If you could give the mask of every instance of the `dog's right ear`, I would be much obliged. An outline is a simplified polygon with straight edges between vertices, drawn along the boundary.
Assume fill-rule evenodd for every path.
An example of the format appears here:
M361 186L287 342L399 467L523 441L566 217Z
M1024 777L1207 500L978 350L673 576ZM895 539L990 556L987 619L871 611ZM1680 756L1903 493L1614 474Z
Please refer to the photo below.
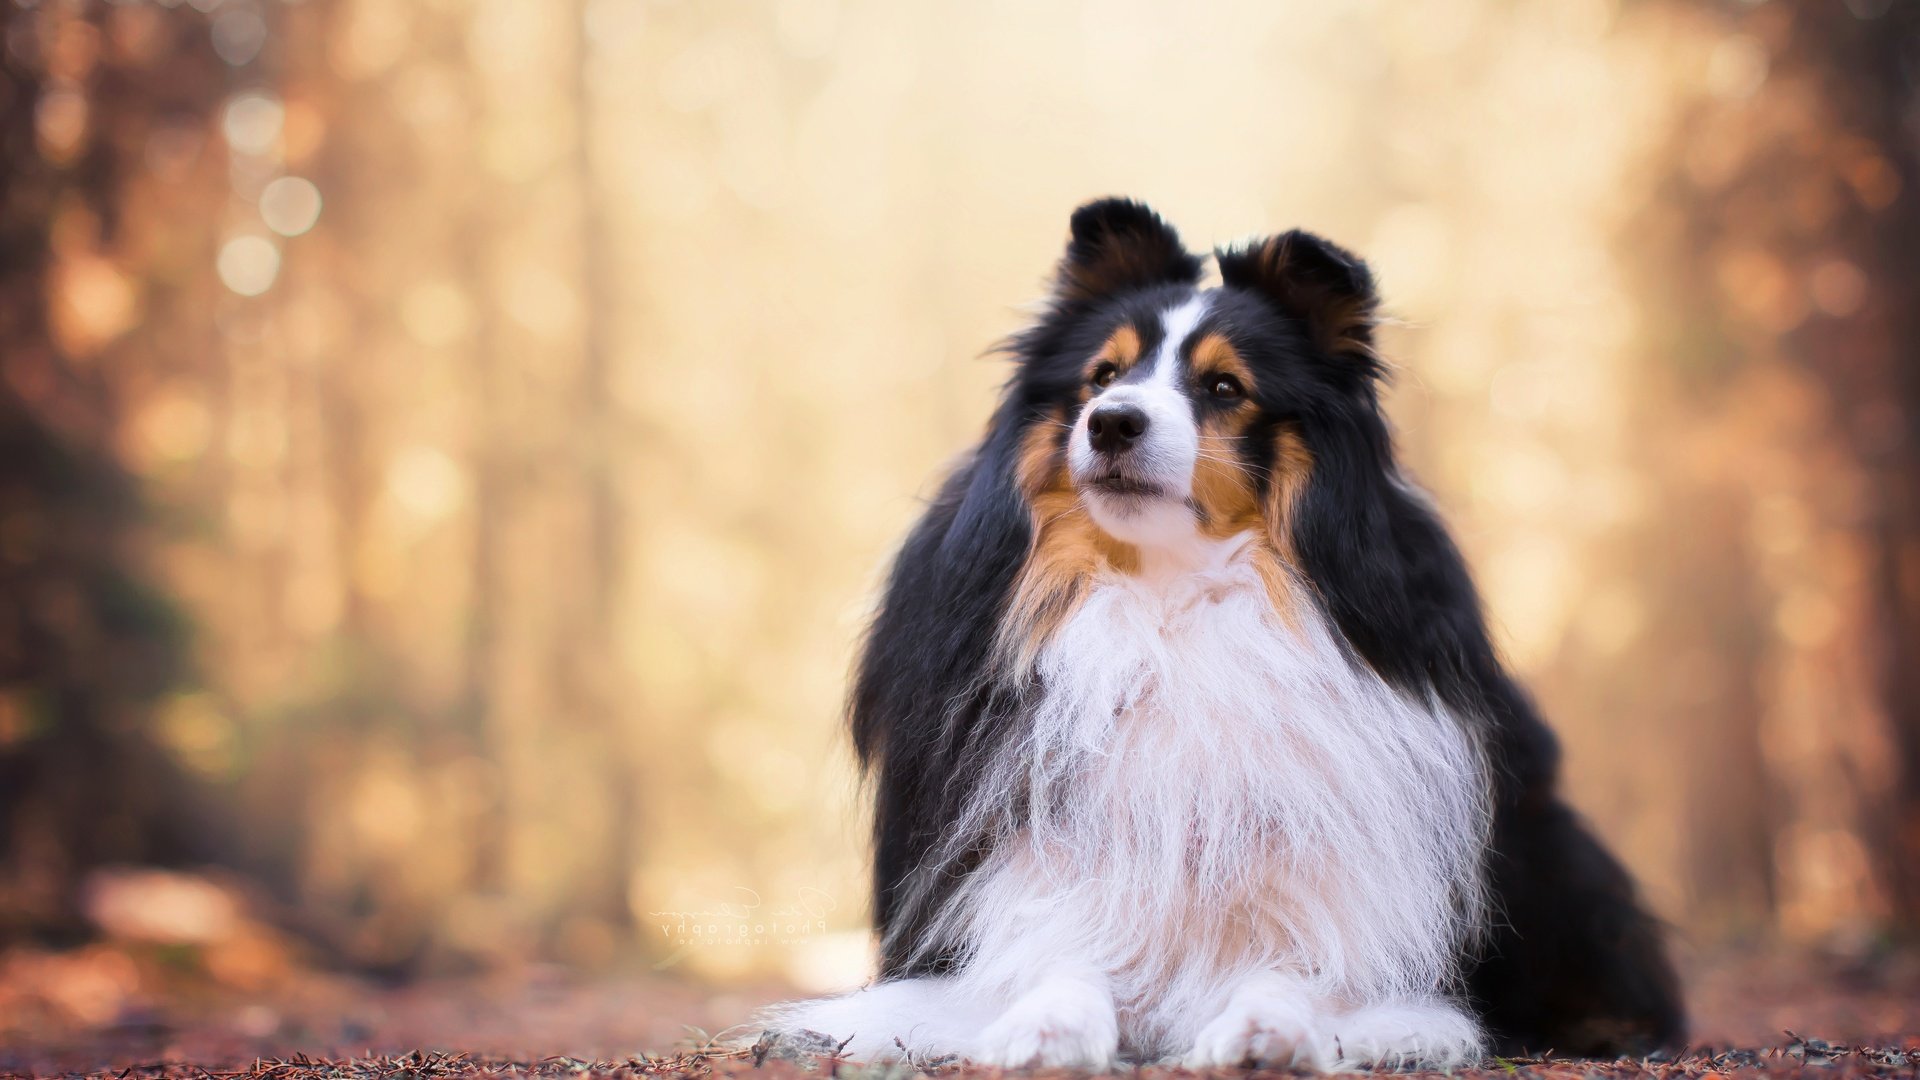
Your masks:
M1184 248L1175 230L1145 204L1116 196L1087 203L1073 213L1070 225L1071 237L1057 273L1056 298L1064 304L1088 304L1126 290L1171 283L1195 285L1201 276L1202 261Z

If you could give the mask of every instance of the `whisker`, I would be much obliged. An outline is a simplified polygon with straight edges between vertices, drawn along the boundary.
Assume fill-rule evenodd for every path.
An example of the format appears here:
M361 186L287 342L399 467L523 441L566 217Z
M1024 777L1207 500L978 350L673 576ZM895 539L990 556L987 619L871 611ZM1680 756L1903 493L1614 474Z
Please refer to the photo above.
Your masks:
M1238 454L1231 451L1224 451L1212 450L1203 446L1196 448L1196 455L1213 460L1226 461L1245 464L1251 468L1261 467L1258 462L1250 461Z

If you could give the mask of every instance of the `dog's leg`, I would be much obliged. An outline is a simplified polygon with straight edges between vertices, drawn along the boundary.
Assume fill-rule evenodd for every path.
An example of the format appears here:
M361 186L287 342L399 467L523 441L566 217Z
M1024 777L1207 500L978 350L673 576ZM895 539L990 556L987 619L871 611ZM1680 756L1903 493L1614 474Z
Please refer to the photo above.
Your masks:
M983 1063L1011 1067L1049 1067L1068 1066L1104 1069L1114 1064L1118 1055L1118 1022L1112 992L1105 978L1090 971L1070 971L1043 977L982 1032L972 1056Z
M1248 1063L1322 1070L1332 1067L1335 1057L1332 1040L1324 1035L1322 1019L1313 995L1299 979L1274 972L1252 977L1235 989L1224 1012L1202 1028L1184 1062L1188 1068L1233 1067Z
M1338 1057L1336 1067L1344 1069L1414 1066L1429 1068L1451 1068L1479 1059L1483 1042L1478 1024L1463 1008L1439 999L1416 999L1365 1005L1332 1021Z

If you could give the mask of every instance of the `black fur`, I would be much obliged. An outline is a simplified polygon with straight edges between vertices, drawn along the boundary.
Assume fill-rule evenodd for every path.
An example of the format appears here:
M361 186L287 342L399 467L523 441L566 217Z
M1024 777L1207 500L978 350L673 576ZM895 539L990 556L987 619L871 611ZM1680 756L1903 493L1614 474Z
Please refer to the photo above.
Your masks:
M1461 962L1465 991L1501 1052L1624 1053L1675 1045L1683 1036L1683 1010L1657 922L1641 908L1630 878L1557 796L1557 742L1495 655L1465 563L1433 509L1401 478L1377 394L1382 369L1373 351L1374 287L1364 262L1323 240L1297 230L1219 257L1224 284L1208 316L1259 371L1260 429L1297 429L1313 456L1311 477L1295 517L1293 544L1324 608L1360 660L1409 693L1433 693L1479 725L1493 765L1494 827L1487 864L1494 921ZM875 920L884 937L882 977L924 973L960 961L948 943L923 941L928 920L981 853L946 834L993 746L1020 714L1022 688L989 676L989 658L1002 610L1030 542L1029 511L1015 484L1015 457L1028 425L1073 402L1085 360L1123 316L1143 323L1199 281L1200 265L1167 224L1139 203L1110 198L1077 210L1049 311L1008 346L1018 363L983 443L944 486L899 553L859 664L849 709L856 750L875 787Z

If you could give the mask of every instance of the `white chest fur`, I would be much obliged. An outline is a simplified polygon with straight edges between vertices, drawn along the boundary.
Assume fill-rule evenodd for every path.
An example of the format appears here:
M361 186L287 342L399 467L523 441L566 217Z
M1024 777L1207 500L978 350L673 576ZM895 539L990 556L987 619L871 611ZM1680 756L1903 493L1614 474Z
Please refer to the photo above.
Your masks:
M1109 1066L1120 1053L1148 1061L1172 1055L1195 1067L1234 1066L1249 1058L1314 1067L1408 1063L1440 1067L1472 1059L1480 1044L1476 1021L1445 997L1456 949L1478 916L1478 864L1488 826L1481 761L1467 729L1435 703L1408 699L1351 660L1302 587L1278 615L1258 575L1232 543L1188 551L1141 576L1102 579L1043 649L1036 670L1037 700L1020 737L999 748L953 835L993 838L992 852L942 909L929 939L964 942L966 956L956 973L885 981L852 994L779 1007L767 1022L829 1033L857 1058L958 1054L994 1064Z
M1100 581L1042 652L1037 671L1042 693L1023 742L1007 747L969 812L969 823L997 834L995 853L948 913L973 954L964 979L978 987L1016 987L1038 970L1083 968L1111 985L1128 1044L1178 1046L1221 1007L1232 986L1258 973L1283 972L1332 1002L1350 1005L1438 991L1450 976L1453 955L1476 912L1476 877L1487 824L1481 764L1468 731L1436 704L1408 699L1351 659L1303 591L1279 618L1254 568L1229 554L1208 568L1150 579L1116 576Z

